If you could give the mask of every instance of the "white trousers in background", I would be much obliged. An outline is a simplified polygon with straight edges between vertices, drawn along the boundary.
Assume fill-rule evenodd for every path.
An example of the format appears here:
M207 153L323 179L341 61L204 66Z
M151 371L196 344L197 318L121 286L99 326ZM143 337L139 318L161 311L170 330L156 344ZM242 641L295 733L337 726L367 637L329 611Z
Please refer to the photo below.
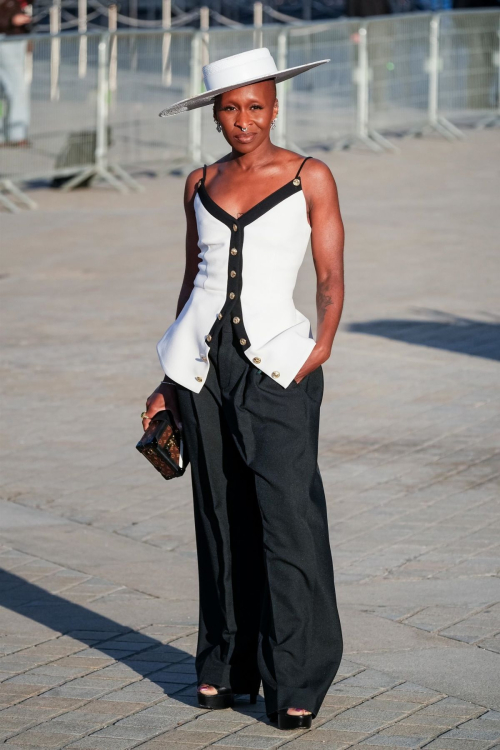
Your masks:
M0 119L0 142L14 142L26 139L28 135L30 112L29 87L25 79L25 68L27 41L23 39L13 41L0 38L0 85L3 89L1 97L4 101L4 110Z

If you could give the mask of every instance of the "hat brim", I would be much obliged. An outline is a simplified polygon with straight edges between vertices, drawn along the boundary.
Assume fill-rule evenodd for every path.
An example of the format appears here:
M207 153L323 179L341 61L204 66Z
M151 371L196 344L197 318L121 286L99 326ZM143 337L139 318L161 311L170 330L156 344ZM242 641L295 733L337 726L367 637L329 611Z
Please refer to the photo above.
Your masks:
M330 58L293 67L280 71L270 75L265 75L225 87L210 90L203 93L180 101L166 108L159 113L159 117L167 117L204 106L212 104L217 96L225 92L270 79L274 79L278 83L289 79L320 65L330 62Z

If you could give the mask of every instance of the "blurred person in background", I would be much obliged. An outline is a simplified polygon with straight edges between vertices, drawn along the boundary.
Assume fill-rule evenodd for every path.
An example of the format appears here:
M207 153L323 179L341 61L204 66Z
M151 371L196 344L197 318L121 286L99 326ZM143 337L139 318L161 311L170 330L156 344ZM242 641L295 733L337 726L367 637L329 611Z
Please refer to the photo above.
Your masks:
M0 145L15 146L24 146L29 145L28 137L29 119L29 90L25 77L25 66L27 46L27 41L24 37L31 29L31 0L0 0L0 85L3 90L3 97L7 102L6 112L2 112L3 118L0 129Z

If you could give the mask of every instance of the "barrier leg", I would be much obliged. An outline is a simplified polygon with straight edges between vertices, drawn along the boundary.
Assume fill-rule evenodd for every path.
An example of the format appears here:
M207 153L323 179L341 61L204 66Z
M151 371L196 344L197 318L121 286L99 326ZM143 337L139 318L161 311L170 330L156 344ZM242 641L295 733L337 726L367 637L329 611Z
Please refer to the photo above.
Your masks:
M7 196L10 195L17 199L19 203L27 207L28 209L33 210L39 206L30 198L10 179L2 179L0 182L0 204L12 213L19 213L21 208Z
M4 187L3 183L0 183L0 205L4 206L6 209L12 213L18 213L22 210L5 195L1 191Z
M427 65L429 77L428 102L428 121L426 125L420 129L419 134L423 134L427 132L436 132L442 135L449 140L463 139L465 136L459 129L439 113L439 75L442 65L442 61L439 51L440 19L440 15L436 15L431 18L430 25L430 34L429 57Z
M288 136L287 102L286 89L289 83L285 81L277 84L277 96L279 103L279 113L276 122L275 141L278 146L292 150L302 154L304 150L290 140ZM278 34L277 53L277 65L279 71L288 67L288 34L287 30L283 30Z
M497 108L495 112L481 119L476 126L477 129L482 129L486 127L491 127L500 124L500 19L497 31L498 40L497 49L494 58L494 63L497 69L497 89L496 93L497 99Z
M337 150L358 143L366 146L374 152L381 153L388 150L396 152L400 150L381 134L369 126L369 90L370 72L368 62L367 37L367 26L361 26L358 31L358 66L352 71L357 92L356 123L355 134L342 140L337 146Z
M109 110L108 106L109 98L109 59L110 37L108 33L100 39L98 47L98 71L97 94L95 164L82 170L62 186L61 191L68 192L89 178L99 177L119 192L126 193L131 189L137 192L144 192L144 187L134 180L120 165L108 162L108 132Z
M37 208L37 204L28 196L10 179L5 179L2 181L5 189L14 195L21 203L25 205L32 210Z
M186 175L194 169L214 161L214 157L204 151L202 141L202 111L198 108L190 111L188 117L188 139L187 158L182 158L170 163L166 171L170 173ZM206 40L200 32L195 32L191 41L190 76L189 96L194 96L200 93L202 89L202 59L203 47L206 52Z
M136 192L144 192L145 188L139 183L127 172L119 165L114 163L109 166L110 170L119 178L132 190Z
M79 185L86 180L91 177L95 176L95 167L93 166L87 168L81 172L78 173L64 184L60 189L61 192L68 192Z

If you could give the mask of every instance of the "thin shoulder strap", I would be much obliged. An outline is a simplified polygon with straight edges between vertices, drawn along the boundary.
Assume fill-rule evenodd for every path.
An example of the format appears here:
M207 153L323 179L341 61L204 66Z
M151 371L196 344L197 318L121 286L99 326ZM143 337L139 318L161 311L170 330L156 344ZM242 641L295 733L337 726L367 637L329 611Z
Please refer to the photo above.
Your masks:
M205 163L203 166L203 175L201 179L197 182L196 189L197 191L203 184L204 186L206 175L207 166Z
M295 177L296 180L298 178L303 167L305 163L308 159L313 158L310 156L306 156L299 167L298 171Z

